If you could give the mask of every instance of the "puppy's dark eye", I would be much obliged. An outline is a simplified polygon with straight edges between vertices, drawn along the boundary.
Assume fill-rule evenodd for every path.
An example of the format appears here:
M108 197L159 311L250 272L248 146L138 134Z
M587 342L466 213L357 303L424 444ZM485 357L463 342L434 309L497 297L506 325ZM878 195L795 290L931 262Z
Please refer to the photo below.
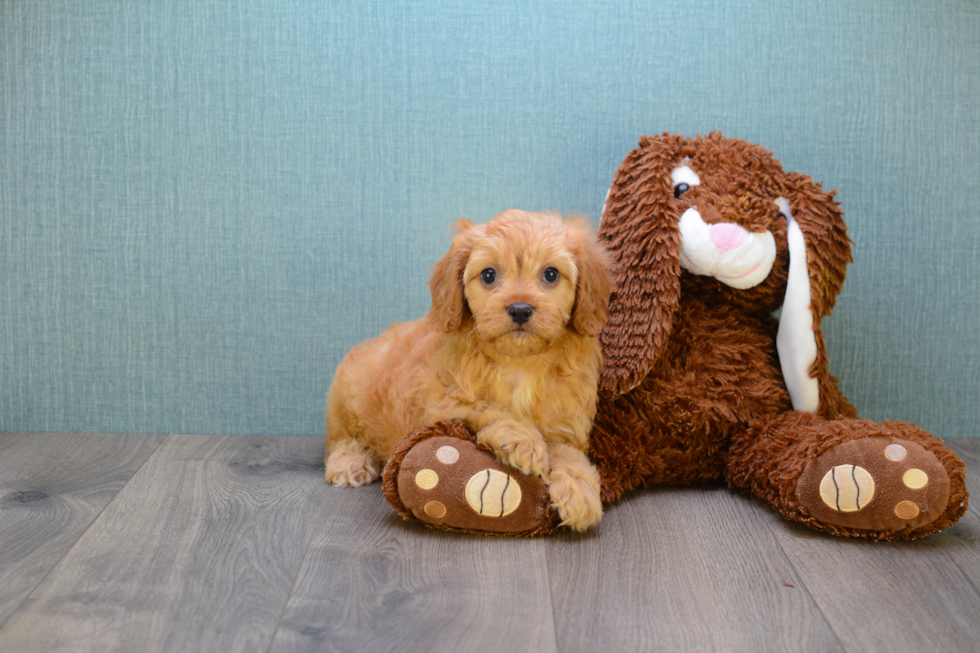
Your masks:
M685 192L689 190L690 186L686 183L681 183L677 184L674 188L674 197L678 198Z
M548 267L544 272L543 277L544 281L550 284L553 284L557 282L560 276L558 270L552 267Z
M778 215L778 218L782 219L784 221L788 221L787 217L785 213L781 211Z
M492 268L487 268L481 272L481 280L484 284L488 285L492 285L496 281L497 277L496 271Z

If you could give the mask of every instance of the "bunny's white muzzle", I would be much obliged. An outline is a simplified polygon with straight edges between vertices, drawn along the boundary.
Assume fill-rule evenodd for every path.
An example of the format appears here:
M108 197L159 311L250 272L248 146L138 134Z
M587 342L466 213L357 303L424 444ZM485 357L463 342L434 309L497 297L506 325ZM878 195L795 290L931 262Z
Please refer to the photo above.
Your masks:
M679 221L681 236L680 259L682 268L694 274L712 277L736 289L746 289L756 286L768 276L776 257L776 244L772 233L768 231L757 233L748 231L734 223L706 224L695 207L684 212Z

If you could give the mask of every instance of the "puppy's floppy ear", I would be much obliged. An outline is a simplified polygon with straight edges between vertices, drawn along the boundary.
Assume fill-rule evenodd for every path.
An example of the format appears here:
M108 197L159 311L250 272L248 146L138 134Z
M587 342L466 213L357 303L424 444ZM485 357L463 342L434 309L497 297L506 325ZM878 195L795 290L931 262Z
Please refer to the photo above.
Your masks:
M452 225L456 230L450 249L433 267L429 285L432 302L429 318L435 328L448 332L459 328L463 321L471 316L464 294L463 275L473 244L477 237L478 228L470 221L463 219Z
M575 300L571 321L574 329L580 334L592 337L598 336L607 321L608 315L609 298L612 286L614 265L611 257L604 246L597 242L595 235L586 220L577 218L566 220L565 226L571 250L574 254L578 271Z
M816 413L832 418L854 411L850 405L829 406L826 402L840 394L833 391L835 382L829 371L824 337L821 328L822 318L831 312L844 281L847 265L853 261L847 230L839 206L833 199L834 191L826 192L808 176L798 173L787 173L788 197L777 200L787 219L788 227L787 242L790 254L787 288L777 336L777 346L784 377L794 409Z
M672 209L673 189L671 173L678 163L685 137L666 133L658 137L642 137L638 147L628 154L615 175L606 203L598 234L618 263L617 285L611 296L608 323L600 335L603 357L600 386L603 390L624 393L636 386L645 376L664 350L680 295L680 244L679 215Z

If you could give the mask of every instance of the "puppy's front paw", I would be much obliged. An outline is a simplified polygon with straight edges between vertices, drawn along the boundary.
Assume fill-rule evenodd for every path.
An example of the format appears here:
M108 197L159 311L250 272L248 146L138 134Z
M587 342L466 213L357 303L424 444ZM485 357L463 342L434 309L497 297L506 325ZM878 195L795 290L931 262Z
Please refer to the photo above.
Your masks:
M583 531L598 524L603 514L598 476L594 469L588 470L576 467L556 466L550 475L549 493L553 506L557 509L563 524L577 531Z
M550 450L552 469L548 480L550 497L553 507L557 510L562 521L561 523L577 531L583 531L598 524L603 514L600 496L600 481L598 472L584 452L569 445L557 444Z
M518 469L526 474L533 474L546 479L549 472L549 457L547 447L541 435L536 430L512 421L501 421L486 427L477 434L478 442L490 447L496 455L499 461L508 466Z
M533 474L546 479L549 472L549 463L547 449L544 443L530 439L526 440L517 439L504 444L496 451L499 458L504 464L517 468L526 474Z

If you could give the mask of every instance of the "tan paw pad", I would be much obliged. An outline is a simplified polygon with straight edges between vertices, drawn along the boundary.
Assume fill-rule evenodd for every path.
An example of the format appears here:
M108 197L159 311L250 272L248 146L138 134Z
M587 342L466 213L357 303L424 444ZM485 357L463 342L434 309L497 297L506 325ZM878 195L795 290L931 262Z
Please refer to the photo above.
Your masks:
M438 448L435 455L438 460L444 464L449 465L453 464L458 461L460 455L457 448L449 445L445 445Z
M905 486L911 489L920 489L926 486L929 480L927 474L923 471L917 468L913 468L906 471L903 475L902 479Z
M901 519L907 521L916 518L920 512L918 505L913 502L905 500L907 501L902 501L897 504L894 511L896 516Z
M884 452L885 457L889 460L896 462L903 460L907 455L907 449L901 445L892 443L885 447Z
M425 490L429 490L435 487L438 483L439 479L438 475L434 470L428 469L421 469L415 476L415 482L418 487Z
M435 519L440 519L446 516L447 510L445 505L437 501L431 501L425 504L424 509L426 514Z
M492 469L487 469L473 475L466 484L465 491L465 498L470 507L479 515L490 517L503 517L513 512L519 507L522 497L520 486L508 474Z
M866 506L874 496L875 486L873 478L864 468L849 464L835 466L827 471L820 484L820 496L824 503L833 510L841 512L852 512L860 510Z

